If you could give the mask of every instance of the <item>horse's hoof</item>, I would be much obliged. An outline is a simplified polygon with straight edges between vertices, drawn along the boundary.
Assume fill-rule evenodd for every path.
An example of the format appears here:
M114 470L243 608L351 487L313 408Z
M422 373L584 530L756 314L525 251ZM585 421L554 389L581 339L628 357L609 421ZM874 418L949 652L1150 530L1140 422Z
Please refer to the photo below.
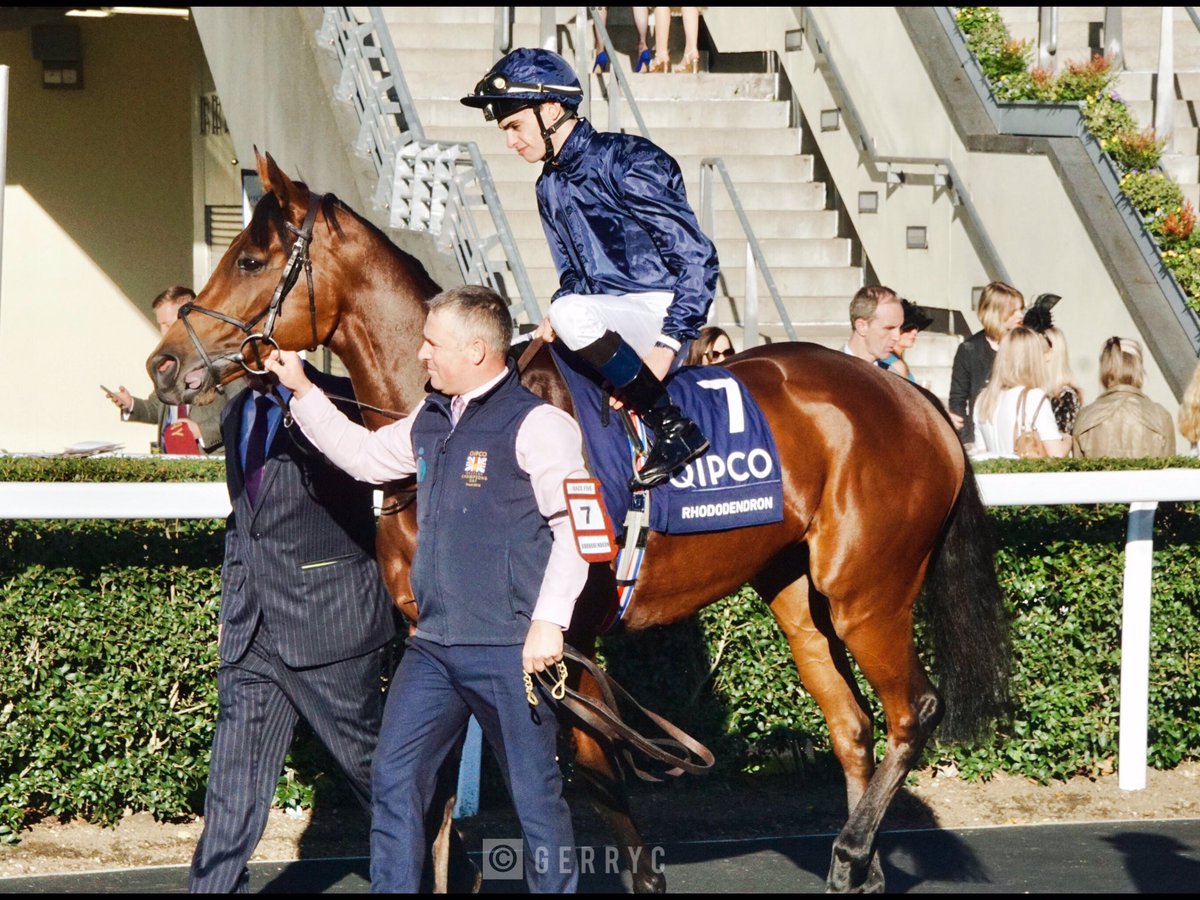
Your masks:
M632 875L632 882L633 892L639 894L649 893L656 894L664 894L666 889L666 880L663 872L651 871Z
M481 869L470 859L462 856L461 860L452 860L447 880L447 894L480 894L482 883Z
M862 859L853 858L843 849L835 844L831 865L827 879L827 893L882 893L885 889L885 879L881 863L877 852L872 852L864 868Z

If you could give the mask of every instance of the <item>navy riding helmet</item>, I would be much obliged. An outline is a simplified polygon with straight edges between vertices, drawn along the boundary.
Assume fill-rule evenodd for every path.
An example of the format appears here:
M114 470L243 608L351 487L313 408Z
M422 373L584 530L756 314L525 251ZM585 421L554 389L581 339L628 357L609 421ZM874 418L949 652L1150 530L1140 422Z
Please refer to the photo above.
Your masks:
M573 116L582 99L582 87L571 65L561 55L539 48L520 48L511 52L498 61L477 85L470 95L460 100L464 105L482 109L488 121L506 118L524 108L535 107L546 101L559 101Z

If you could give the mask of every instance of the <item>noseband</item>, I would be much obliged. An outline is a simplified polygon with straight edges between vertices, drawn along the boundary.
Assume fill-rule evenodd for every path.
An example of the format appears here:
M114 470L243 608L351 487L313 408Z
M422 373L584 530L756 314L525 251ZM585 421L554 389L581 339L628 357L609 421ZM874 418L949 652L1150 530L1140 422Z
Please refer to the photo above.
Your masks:
M267 306L252 318L243 322L215 310L188 303L181 306L178 314L218 392L224 392L215 364L222 360L236 360L249 374L262 375L266 373L259 347L260 342L279 348L272 335L282 303L297 282L302 265L306 275L312 334L311 352L319 346L312 266L309 250L317 211L324 196L310 192L308 209L302 227L297 229L289 222L285 222L286 228L295 238L278 284ZM215 318L237 328L247 335L236 352L211 357L187 318L192 311ZM258 369L254 368L245 360L244 351L247 344L251 346ZM261 332L253 332L254 327L265 318L266 322Z

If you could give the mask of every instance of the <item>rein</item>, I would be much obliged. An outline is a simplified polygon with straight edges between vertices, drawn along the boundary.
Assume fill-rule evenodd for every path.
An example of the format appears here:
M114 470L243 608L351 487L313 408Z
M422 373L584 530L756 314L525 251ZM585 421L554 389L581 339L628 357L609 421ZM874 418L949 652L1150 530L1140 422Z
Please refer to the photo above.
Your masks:
M565 667L559 663L560 676L556 679L549 671L538 672L536 677L548 693L560 706L614 745L634 774L643 781L659 782L663 779L643 770L634 763L630 749L637 750L652 759L671 767L663 774L672 777L686 773L704 774L711 770L715 758L709 749L664 718L640 705L633 697L593 661L566 644L563 658L586 670L598 684L602 695L601 703L566 686ZM644 715L669 737L648 739L630 726L619 715L617 701L618 696ZM537 699L530 689L531 704Z
M308 208L302 227L298 230L289 222L285 222L285 227L295 238L278 284L267 306L252 318L243 322L218 311L189 303L180 307L178 316L194 345L218 392L224 393L215 364L222 360L237 361L249 374L262 375L266 372L258 344L266 343L279 350L272 336L278 315L283 302L298 280L301 266L306 274L312 335L312 343L308 350L315 350L319 345L315 296L310 249L316 215L323 196L310 191ZM235 327L247 335L236 354L225 354L215 357L211 357L188 320L190 312L197 312L217 319ZM250 343L258 368L253 368L246 362L243 350ZM254 327L265 318L266 322L261 332L253 332Z

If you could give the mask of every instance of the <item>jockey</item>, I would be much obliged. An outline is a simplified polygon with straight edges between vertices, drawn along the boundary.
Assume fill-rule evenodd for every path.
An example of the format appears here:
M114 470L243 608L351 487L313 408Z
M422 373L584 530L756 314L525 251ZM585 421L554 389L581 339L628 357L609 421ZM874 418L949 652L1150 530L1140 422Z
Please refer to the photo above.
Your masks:
M562 342L607 379L654 433L655 440L644 465L629 483L634 490L653 487L705 452L710 444L698 426L671 402L663 383L684 344L696 338L713 300L719 269L714 245L702 232L687 199L678 163L655 144L638 136L598 132L577 114L583 91L571 66L561 56L543 49L516 49L501 59L461 103L480 109L504 131L508 145L530 163L544 163L536 188L539 210L561 282L536 336Z

